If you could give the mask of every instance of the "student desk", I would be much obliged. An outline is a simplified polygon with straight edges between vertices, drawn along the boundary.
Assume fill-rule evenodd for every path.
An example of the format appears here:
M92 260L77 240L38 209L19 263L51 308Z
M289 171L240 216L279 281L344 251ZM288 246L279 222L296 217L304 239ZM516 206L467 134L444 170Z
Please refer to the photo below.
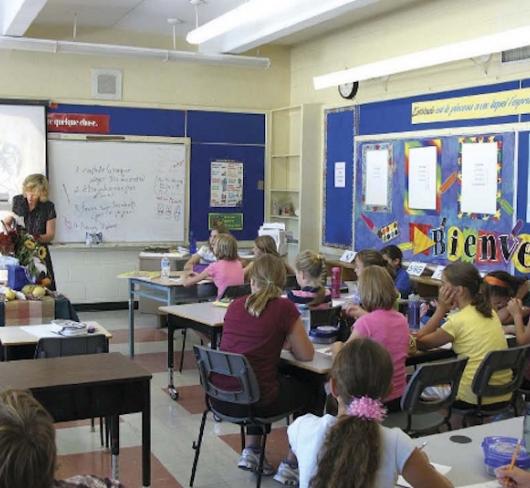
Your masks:
M160 311L168 314L168 353L167 357L169 382L168 389L171 398L178 399L178 393L174 385L174 334L176 329L189 328L210 337L212 348L216 348L219 342L223 327L225 315L227 308L215 305L211 302L159 307ZM283 351L281 356L284 360L293 365L317 374L327 374L331 368L332 360L330 355L317 351L312 361L306 362L296 360L288 351ZM407 358L407 365L413 365L425 362L433 361L455 356L451 350L439 349L429 351L423 351ZM321 349L327 347L324 345L315 345Z
M146 370L119 353L111 353L22 361L0 363L0 389L29 389L38 401L42 403L56 422L79 420L97 417L110 417L113 461L117 461L119 450L119 415L141 412L142 416L142 483L144 487L150 487L150 452L151 448L150 401L150 383L152 375ZM113 477L118 477L117 462L113 466Z
M28 346L32 345L36 346L40 338L49 337L57 337L59 336L49 329L49 324L42 324L44 325L14 326L0 327L0 343L4 350L4 360L8 361L8 348L15 346ZM104 334L108 339L112 339L112 334L99 324L97 322L87 321L86 324L96 327L94 334Z
M134 356L134 307L135 298L140 297L148 298L164 304L168 306L181 302L196 302L202 299L215 296L216 289L212 282L207 282L208 286L203 287L203 294L199 296L199 286L185 287L181 284L180 279L186 272L171 272L170 279L152 278L137 276L128 277L129 283L129 354L132 359Z
M523 416L510 419L439 434L432 435L415 439L414 442L419 445L426 441L425 451L432 462L447 465L452 467L451 471L446 475L455 485L460 487L477 484L483 488L490 486L495 487L501 486L494 482L494 478L490 477L485 471L481 443L485 436L505 436L521 438L523 425ZM463 435L472 439L471 443L459 444L449 440L453 435Z

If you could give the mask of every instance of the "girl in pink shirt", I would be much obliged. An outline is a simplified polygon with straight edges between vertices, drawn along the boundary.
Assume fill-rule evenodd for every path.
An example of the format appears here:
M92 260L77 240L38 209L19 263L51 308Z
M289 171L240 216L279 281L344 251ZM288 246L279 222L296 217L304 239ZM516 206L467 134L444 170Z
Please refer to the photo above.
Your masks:
M385 398L386 407L391 411L397 411L400 407L400 400L406 386L406 369L405 362L408 354L409 340L409 332L407 320L404 316L393 308L398 295L393 279L384 268L377 266L369 266L364 268L359 278L359 290L363 308L368 312L358 318L354 324L349 341L359 337L368 337L384 346L390 354L392 359L394 370L392 381L392 390ZM335 343L333 347L335 353L342 347L342 343Z
M238 258L237 242L234 237L228 234L222 234L215 238L213 246L213 251L217 259L217 261L209 265L205 270L200 273L191 273L183 279L183 286L190 286L199 282L205 279L211 279L217 287L217 299L220 299L228 286L241 285L244 283L244 270Z

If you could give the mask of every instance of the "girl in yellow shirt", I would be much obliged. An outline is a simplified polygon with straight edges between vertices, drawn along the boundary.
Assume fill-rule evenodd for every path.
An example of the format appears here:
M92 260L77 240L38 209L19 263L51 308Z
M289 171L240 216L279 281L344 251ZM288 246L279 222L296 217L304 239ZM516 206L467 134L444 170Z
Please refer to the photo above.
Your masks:
M471 389L472 381L479 366L486 355L491 351L508 348L500 320L491 306L487 290L477 269L472 264L459 262L448 265L443 272L437 308L433 315L424 328L417 334L417 344L420 349L431 349L452 341L454 353L466 355L469 359L460 383L455 407L464 409L476 407L478 401ZM511 380L511 371L504 371L493 374L491 384L505 384ZM481 400L484 405L508 401L512 398L509 394L498 397L486 397ZM457 307L458 311L450 315L442 325L445 316L453 307Z

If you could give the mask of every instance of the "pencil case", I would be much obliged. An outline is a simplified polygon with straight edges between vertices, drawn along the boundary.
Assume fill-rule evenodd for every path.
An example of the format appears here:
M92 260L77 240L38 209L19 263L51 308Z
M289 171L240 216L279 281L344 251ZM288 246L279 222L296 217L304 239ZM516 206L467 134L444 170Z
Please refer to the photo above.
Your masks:
M482 446L484 457L484 463L486 471L490 476L495 477L495 469L501 466L508 465L511 463L512 456L517 444L518 439L512 437L494 436L488 436L483 439ZM526 470L530 468L530 457L523 445L522 446L515 461L515 465L522 469Z

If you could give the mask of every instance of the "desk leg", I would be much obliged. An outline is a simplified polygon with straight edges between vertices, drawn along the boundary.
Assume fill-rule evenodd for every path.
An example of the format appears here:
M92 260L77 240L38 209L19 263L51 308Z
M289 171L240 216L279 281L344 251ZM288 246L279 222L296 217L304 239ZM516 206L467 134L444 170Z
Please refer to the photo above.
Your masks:
M112 469L111 478L114 480L119 480L119 416L115 415L111 417L111 471Z
M142 462L143 484L143 488L150 487L151 475L151 423L150 400L150 381L146 381L146 385L144 389L144 407L142 413Z
M129 282L129 352L130 358L134 358L134 307L135 285L134 280L130 279Z
M168 318L168 354L167 358L169 382L168 387L168 392L170 396L173 400L177 400L179 395L174 385L174 335L176 327L177 318L169 313Z

